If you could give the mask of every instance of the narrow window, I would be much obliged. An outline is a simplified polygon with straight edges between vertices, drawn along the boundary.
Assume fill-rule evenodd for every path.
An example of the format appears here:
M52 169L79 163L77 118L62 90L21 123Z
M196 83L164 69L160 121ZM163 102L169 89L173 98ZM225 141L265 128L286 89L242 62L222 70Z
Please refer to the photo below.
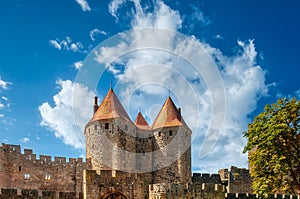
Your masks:
M109 123L105 123L105 129L109 129Z
M169 136L172 136L172 130L169 131Z
M145 158L145 150L143 150L143 155Z
M97 130L97 125L95 125L94 128L94 130Z
M128 126L126 124L125 126L125 131L127 131L128 130Z
M22 167L20 165L19 167L19 171L22 171Z
M161 131L159 131L158 136L161 136Z

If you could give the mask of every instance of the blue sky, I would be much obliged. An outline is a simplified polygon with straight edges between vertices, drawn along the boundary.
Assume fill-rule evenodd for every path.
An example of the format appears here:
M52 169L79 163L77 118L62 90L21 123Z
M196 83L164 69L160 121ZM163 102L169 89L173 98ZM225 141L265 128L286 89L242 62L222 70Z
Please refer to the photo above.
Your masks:
M217 64L225 85L227 99L224 129L213 151L207 157L200 158L197 150L201 146L211 115L206 113L211 111L207 87L203 86L201 77L198 83L197 78L189 82L197 91L201 127L197 130L201 131L193 143L193 171L216 172L217 170L231 165L247 166L246 155L242 155L240 150L245 142L241 135L254 115L262 111L265 104L274 102L280 96L300 96L299 84L300 42L298 38L300 34L300 24L298 13L300 6L297 1L238 1L238 0L217 1L217 0L201 0L198 1L126 1L126 0L99 1L89 1L89 0L51 0L51 1L33 1L10 0L0 2L0 142L22 145L22 148L31 148L38 154L48 154L54 156L78 157L84 154L83 146L80 143L72 116L72 90L76 84L76 77L86 62L83 62L96 46L119 32L144 27L160 27L185 34L188 38L194 38L219 61ZM79 86L79 97L83 98L80 110L83 116L78 126L81 128L90 116L93 99L87 100L96 93L102 99L109 87L111 79L114 85L121 85L115 90L124 104L134 102L136 105L125 105L133 121L138 108L140 107L150 124L166 97L168 84L177 105L183 104L183 115L191 126L195 126L193 119L188 119L194 116L188 111L190 107L185 108L186 101L181 99L180 90L184 89L177 85L175 90L176 75L155 76L146 72L149 70L160 71L161 74L169 70L141 69L139 74L133 80L131 72L135 70L134 65L143 64L143 51L141 56L129 56L129 58L112 64L116 66L109 68L101 78L97 90L88 90L84 86ZM143 82L144 78L160 78L162 87L145 86L144 89L136 89L129 100L125 89ZM160 54L158 60L167 58Z

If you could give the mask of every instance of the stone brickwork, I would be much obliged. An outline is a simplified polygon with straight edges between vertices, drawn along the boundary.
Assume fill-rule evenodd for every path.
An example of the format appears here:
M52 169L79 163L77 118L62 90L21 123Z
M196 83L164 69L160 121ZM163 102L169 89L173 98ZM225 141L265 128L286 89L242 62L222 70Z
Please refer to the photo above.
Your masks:
M185 183L191 181L191 150L190 146L191 140L191 132L188 128L180 127L171 127L154 130L142 130L127 121L117 118L108 120L108 119L95 122L91 122L87 125L85 130L86 142L86 157L91 160L92 169L97 171L98 175L103 170L120 170L130 172L134 167L134 172L154 171L152 177L154 182L172 182ZM173 164L165 164L169 162ZM171 141L173 144L169 145ZM167 146L173 146L168 148Z
M193 173L192 180L193 183L203 183L218 184L222 184L221 178L219 174L215 174L201 173L203 174L199 173Z
M148 187L149 183L146 178L145 180L143 175L126 173L119 171L115 173L111 170L102 170L100 175L94 170L84 170L84 188L85 192L84 199L96 198L100 198L110 192L117 192L121 193L125 195L127 199L143 199L148 197Z
M84 162L82 158L74 159L76 158L71 158L67 161L65 157L55 157L40 155L38 159L31 149L24 149L24 153L21 153L21 147L18 145L11 145L3 144L0 148L0 187L3 188L25 189L30 190L46 191L67 192L74 192L77 198L83 193L82 186L83 178L83 170L89 168L89 163Z
M228 192L231 193L252 193L251 185L252 183L250 175L249 170L244 168L239 168L232 166L231 165L230 172L228 172Z
M0 194L0 199L72 199L76 198L75 196L75 192L66 192L46 191L41 191L34 189L8 189L2 188ZM81 194L80 193L79 199L83 199L83 195Z

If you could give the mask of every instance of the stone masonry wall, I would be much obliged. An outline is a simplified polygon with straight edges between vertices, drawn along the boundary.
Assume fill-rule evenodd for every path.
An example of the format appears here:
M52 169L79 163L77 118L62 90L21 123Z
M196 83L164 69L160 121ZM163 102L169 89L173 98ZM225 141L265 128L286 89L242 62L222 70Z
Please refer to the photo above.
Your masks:
M39 191L35 189L8 189L2 188L0 192L0 199L74 199L75 197L75 192L66 192L46 191ZM83 195L81 193L79 196L79 199L83 199Z
M83 175L82 177L83 170L87 168L89 164L83 162L82 158L74 159L76 158L70 158L68 162L65 157L54 157L54 161L50 156L41 155L37 158L33 151L28 149L24 149L24 153L21 153L21 149L19 145L11 145L3 144L0 148L0 187L4 188L27 189L31 190L35 189L39 191L73 192L74 192L77 198L83 192L82 188L83 184Z
M146 182L137 174L125 173L117 170L115 174L112 173L115 171L107 170L103 170L99 176L94 170L85 170L84 173L85 178L84 183L84 199L93 199L102 198L100 197L109 192L119 192L125 195L129 199L142 199L147 198L148 192L148 183Z
M226 189L224 185L218 184L209 183L177 184L171 184L167 185L163 183L156 183L158 184L149 185L149 199L156 199L160 198L161 199L250 199L263 198L260 196L255 194L241 193L226 193ZM282 198L289 199L300 199L300 196L294 195L272 194L266 196L266 198L271 199L275 198L282 199Z
M124 170L128 171L136 166L136 161L134 156L136 149L136 139L135 132L136 128L132 123L117 118L115 119L110 119L98 121L90 123L86 126L85 132L86 142L86 158L90 158L92 163L92 169L97 171L99 175L101 170Z
M172 182L180 183L184 183L191 182L191 150L190 146L191 142L191 133L188 128L182 127L164 127L166 128L157 129L153 130L155 141L153 144L153 151L155 152L153 158L154 178L154 183L174 183Z
M239 168L232 166L231 165L230 172L228 172L228 192L231 193L252 193L251 185L252 183L250 175L249 170L244 168Z

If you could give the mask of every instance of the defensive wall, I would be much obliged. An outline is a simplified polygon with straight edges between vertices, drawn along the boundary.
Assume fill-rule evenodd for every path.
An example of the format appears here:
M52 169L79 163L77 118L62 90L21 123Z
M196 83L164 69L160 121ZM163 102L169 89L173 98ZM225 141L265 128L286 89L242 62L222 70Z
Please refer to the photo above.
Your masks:
M24 153L21 153L21 149L20 145L11 145L3 144L0 148L0 187L3 188L34 190L36 189L38 192L55 190L57 193L62 192L74 192L77 199L81 193L82 195L83 179L83 170L89 168L89 163L84 162L82 158L71 158L67 161L65 157L54 157L52 160L52 156L40 155L38 159L31 149L24 149Z

